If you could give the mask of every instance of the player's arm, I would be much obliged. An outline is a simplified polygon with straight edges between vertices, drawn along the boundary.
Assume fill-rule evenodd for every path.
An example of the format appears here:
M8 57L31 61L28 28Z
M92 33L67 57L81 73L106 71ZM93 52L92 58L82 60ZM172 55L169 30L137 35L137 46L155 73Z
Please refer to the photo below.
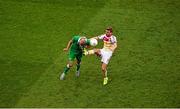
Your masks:
M97 40L99 39L97 35L96 37L91 37Z
M93 38L97 40L102 39L103 39L104 35L103 34L98 36L92 37Z
M111 48L112 51L114 52L117 47L117 41L116 44L115 42Z
M62 50L67 51L68 51L70 47L72 44L72 40L70 40L67 45L67 47Z

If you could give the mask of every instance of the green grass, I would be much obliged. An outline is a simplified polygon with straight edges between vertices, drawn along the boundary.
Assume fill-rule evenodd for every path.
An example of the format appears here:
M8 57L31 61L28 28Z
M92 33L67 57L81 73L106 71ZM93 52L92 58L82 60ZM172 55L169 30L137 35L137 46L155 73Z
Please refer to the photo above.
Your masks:
M0 107L89 107L176 107L180 107L180 73L180 39L179 35L180 25L180 0L89 0L0 0ZM59 81L59 76L66 64L67 60L67 53L62 51L71 37L78 34L82 35L95 36L103 33L105 28L110 25L114 28L114 34L118 40L118 47L111 60L108 67L108 76L112 79L107 86L102 86L101 64L100 59L94 56L84 57L81 68L81 74L80 78L75 78L75 65L69 72L65 81ZM98 47L102 48L102 43L99 43Z

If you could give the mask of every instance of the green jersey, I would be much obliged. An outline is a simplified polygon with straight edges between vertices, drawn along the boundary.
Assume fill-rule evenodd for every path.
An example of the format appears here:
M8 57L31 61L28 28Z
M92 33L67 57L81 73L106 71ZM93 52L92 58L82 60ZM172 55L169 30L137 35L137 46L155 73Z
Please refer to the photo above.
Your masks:
M88 40L87 40L85 45L81 46L80 44L79 46L79 42L82 37L78 36L74 36L72 39L72 44L70 50L70 52L74 52L76 54L82 54L83 50L86 45L90 45L90 41Z

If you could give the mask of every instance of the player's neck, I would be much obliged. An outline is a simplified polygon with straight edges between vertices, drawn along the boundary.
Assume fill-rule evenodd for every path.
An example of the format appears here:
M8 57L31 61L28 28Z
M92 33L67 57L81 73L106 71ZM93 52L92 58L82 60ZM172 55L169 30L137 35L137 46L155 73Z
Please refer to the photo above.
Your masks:
M113 35L106 35L107 37L111 37Z

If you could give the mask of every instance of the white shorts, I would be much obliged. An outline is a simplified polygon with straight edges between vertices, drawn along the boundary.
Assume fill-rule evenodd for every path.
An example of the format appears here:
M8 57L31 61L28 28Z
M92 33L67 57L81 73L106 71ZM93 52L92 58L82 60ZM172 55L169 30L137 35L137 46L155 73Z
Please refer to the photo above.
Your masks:
M102 57L101 62L106 63L104 64L108 64L110 59L112 55L112 51L109 51L108 49L108 51L104 49L100 49L101 57Z

